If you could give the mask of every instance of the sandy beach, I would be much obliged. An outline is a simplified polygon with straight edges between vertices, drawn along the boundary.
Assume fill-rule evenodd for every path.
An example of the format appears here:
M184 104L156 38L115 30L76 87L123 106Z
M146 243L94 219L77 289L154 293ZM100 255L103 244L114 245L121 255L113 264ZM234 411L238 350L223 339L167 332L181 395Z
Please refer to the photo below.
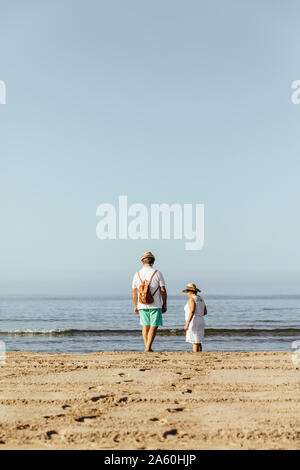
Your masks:
M5 364L0 365L1 384L0 389L0 441L2 449L246 449L300 449L300 370L293 365L290 352L206 352L199 354L183 352L144 353L132 352L104 352L88 354L44 354L28 352L9 352Z

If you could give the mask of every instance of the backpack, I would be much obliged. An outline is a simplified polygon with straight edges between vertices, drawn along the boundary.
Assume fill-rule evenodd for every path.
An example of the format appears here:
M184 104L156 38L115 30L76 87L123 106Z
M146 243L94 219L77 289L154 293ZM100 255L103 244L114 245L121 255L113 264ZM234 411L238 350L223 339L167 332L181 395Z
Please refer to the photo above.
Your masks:
M138 290L139 294L139 302L142 304L152 304L154 301L154 296L158 288L157 288L153 294L151 294L150 287L151 282L154 276L157 272L157 270L155 270L151 277L149 281L145 280L143 282L138 271L138 275L141 282L141 285L140 285Z

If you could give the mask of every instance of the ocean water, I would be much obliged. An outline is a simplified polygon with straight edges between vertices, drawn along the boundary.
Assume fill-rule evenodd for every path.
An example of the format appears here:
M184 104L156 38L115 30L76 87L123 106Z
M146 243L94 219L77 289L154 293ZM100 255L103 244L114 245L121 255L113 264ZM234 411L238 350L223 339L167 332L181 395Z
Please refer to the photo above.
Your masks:
M82 353L109 350L125 350L144 351L138 316L133 313L132 303L130 297L53 297L31 296L1 296L0 301L0 341L5 342L6 350L27 350L41 352L57 352ZM257 297L241 296L204 296L208 311L203 349L210 351L226 351L291 350L293 341L300 340L300 296L261 296ZM187 299L183 296L168 296L168 312L163 315L164 325L160 328L153 348L158 351L169 350L190 350L192 346L185 342L183 307Z

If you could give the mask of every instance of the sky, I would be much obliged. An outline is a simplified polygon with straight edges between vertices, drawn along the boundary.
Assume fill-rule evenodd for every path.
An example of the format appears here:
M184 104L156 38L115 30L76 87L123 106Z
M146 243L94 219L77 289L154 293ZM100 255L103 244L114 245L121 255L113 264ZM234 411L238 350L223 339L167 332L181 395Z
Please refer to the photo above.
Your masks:
M297 294L300 278L300 228L299 205L300 141L300 106L291 102L291 83L300 78L300 56L299 1L285 2L273 0L206 0L151 0L51 0L0 0L0 79L6 83L6 105L0 104L0 294L31 294L102 295L108 293L125 294L131 290L131 280L143 252L150 250L156 255L156 267L164 273L169 293L176 294L189 282L195 282L206 294ZM103 203L118 205L119 195L127 195L129 204L205 204L205 243L200 251L185 251L184 240L101 240L96 237L97 207Z

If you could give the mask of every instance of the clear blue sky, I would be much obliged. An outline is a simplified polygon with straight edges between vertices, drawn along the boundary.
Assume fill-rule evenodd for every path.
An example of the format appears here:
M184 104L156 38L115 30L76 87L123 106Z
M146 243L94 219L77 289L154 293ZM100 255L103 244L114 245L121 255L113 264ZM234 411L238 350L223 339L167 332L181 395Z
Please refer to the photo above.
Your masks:
M41 0L0 0L0 80L6 81L7 105L0 105L0 293L87 293L104 294L117 286L121 294L127 292L141 252L150 249L157 255L159 268L164 272L171 293L175 293L189 281L200 283L204 293L297 293L300 279L299 175L300 171L300 107L291 103L291 82L300 78L300 5L298 1L260 0L251 1L151 0ZM128 195L129 203L205 203L205 246L200 252L185 251L183 241L101 241L95 236L97 206L103 202L117 203L118 195Z

